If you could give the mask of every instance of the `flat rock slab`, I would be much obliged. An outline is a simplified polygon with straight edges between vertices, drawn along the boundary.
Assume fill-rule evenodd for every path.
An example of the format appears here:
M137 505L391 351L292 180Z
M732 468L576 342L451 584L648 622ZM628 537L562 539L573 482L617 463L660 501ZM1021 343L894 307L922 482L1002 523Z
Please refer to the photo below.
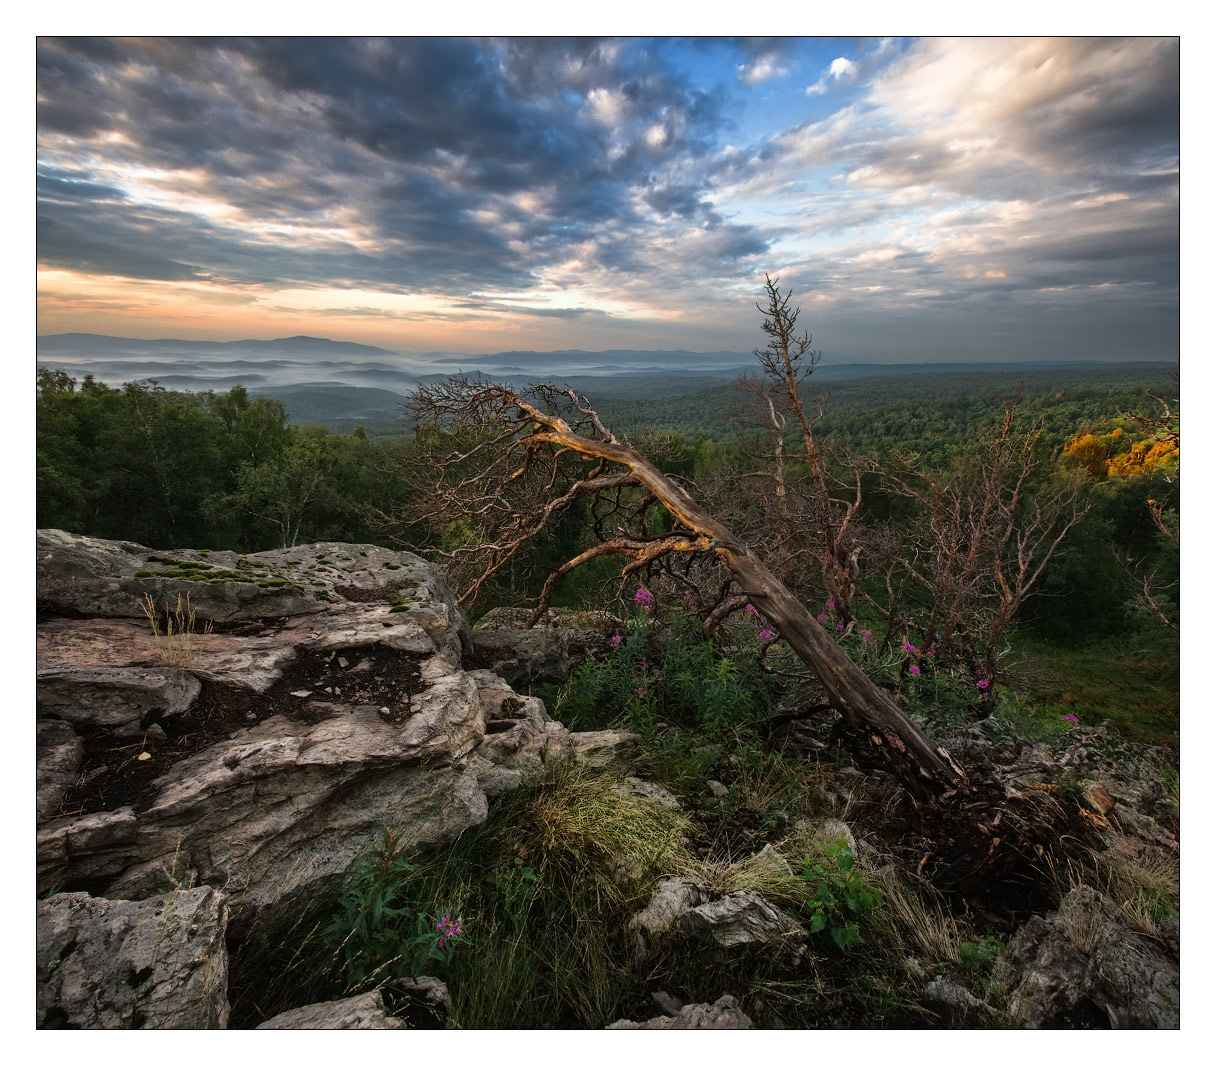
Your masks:
M228 959L225 941L227 910L223 896L211 888L203 887L140 901L97 899L83 893L59 894L37 904L37 1028L98 1029L224 1029L230 1010L227 999Z
M381 991L377 990L345 999L309 1005L284 1012L255 1027L260 1030L343 1029L369 1030L374 1029L404 1029L409 1027L403 1020L388 1016Z

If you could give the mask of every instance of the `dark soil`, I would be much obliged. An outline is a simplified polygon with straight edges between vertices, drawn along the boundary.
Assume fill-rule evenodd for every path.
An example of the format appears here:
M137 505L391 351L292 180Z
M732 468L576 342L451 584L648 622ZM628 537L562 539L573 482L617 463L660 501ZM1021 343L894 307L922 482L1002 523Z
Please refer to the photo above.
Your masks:
M337 705L373 705L390 709L384 720L400 725L412 712L412 698L426 689L415 658L379 645L362 645L319 655L301 655L285 669L283 677L267 693L259 694L238 686L204 679L201 696L187 714L163 718L157 724L166 736L160 737L154 729L138 738L116 737L111 729L99 728L82 734L85 751L78 784L66 793L61 806L61 815L77 815L134 806L137 812L149 808L155 796L154 782L177 762L278 714L309 725L334 715Z

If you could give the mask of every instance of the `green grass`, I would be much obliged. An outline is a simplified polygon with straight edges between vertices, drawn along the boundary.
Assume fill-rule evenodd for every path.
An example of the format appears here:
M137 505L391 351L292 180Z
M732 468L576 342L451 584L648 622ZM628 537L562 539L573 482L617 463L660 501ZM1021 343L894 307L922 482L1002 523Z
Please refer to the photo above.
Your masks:
M1168 744L1177 751L1180 723L1179 677L1177 660L1161 662L1111 639L1082 646L1070 646L1023 638L1019 647L1030 670L1040 676L1030 684L1021 714L1044 726L1060 722L1064 714L1074 714L1083 725L1099 725L1108 720L1126 738L1148 743Z

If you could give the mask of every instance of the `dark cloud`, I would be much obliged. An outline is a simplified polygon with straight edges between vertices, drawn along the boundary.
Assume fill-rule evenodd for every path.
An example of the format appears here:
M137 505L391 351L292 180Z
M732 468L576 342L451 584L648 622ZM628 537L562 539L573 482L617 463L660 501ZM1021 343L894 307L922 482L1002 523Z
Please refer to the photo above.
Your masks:
M72 169L73 179L50 173L45 183L43 262L135 277L212 277L247 284L333 279L353 285L421 290L527 289L549 256L562 256L570 242L595 241L604 222L626 227L637 221L633 187L665 188L664 170L693 160L712 143L720 117L715 99L665 70L635 43L610 41L423 39L261 39L40 40L38 67L43 158L51 169ZM231 225L208 219L192 234L186 218L163 213L158 236L149 223L154 212L116 209L114 175L135 167L192 175L188 191L231 207ZM335 215L359 229L369 252L309 242L293 254L290 239L271 249L241 227L242 216L255 223L282 221L322 230ZM675 223L698 212L705 183L684 179L661 211ZM63 207L63 198L82 203L96 200L97 230L79 246L90 221Z

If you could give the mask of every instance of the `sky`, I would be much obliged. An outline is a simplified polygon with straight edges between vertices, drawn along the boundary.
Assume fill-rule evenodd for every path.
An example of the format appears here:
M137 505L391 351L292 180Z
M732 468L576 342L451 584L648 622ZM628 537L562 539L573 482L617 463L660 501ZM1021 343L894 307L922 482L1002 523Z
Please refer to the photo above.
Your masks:
M748 350L764 343L757 308L766 274L780 278L825 357L876 361L1177 358L1179 349L1179 49L1178 38L507 38L254 38L38 39L38 332L228 340L312 334L410 352L581 349Z

